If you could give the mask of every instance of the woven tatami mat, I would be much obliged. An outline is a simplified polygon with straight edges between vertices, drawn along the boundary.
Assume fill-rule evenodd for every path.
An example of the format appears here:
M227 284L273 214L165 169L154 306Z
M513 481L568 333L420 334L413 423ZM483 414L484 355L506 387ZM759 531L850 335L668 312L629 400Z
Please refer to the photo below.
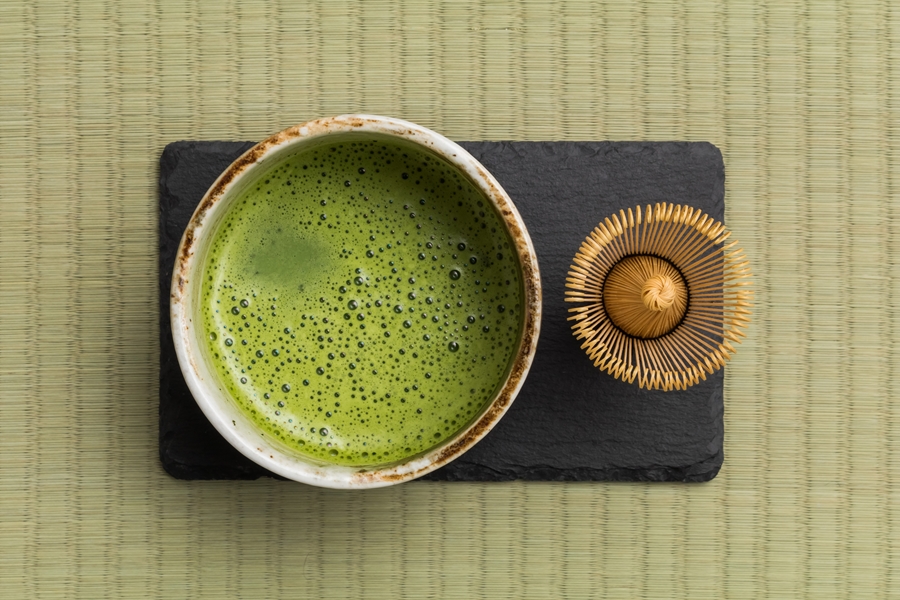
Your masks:
M314 597L318 598L691 597L900 597L900 272L900 10L888 0L849 2L666 0L642 2L252 2L192 0L6 1L0 3L0 592L4 598ZM156 162L165 142L181 139L255 139L305 119L360 110L408 118L458 139L709 140L724 151L727 174L727 219L754 262L758 302L749 340L726 372L726 462L718 478L705 485L440 484L419 482L367 493L335 493L284 482L181 482L164 475L157 458Z

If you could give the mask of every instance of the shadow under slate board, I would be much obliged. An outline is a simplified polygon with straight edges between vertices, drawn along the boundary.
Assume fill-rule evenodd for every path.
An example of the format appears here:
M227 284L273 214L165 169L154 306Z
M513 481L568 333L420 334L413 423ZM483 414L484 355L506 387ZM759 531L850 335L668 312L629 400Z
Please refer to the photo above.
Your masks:
M463 146L498 179L520 211L534 243L541 271L544 308L539 342L531 371L509 412L483 440L464 455L423 479L454 481L544 480L553 481L707 481L716 476L723 462L723 374L721 370L687 391L645 391L596 370L571 333L564 293L567 270L582 241L599 221L620 209L662 201L691 205L724 222L724 163L719 149L708 143L664 142L463 142ZM181 479L250 479L273 475L238 453L214 430L195 403L183 379L175 355L168 316L170 279L178 242L197 204L219 174L254 143L189 141L167 145L160 160L160 318L161 330L159 439L161 461L168 474Z

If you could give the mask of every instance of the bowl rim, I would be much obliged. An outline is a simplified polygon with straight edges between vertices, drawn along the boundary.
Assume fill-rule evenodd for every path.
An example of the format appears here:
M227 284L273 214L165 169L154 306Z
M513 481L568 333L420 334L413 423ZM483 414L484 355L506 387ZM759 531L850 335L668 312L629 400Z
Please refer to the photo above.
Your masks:
M233 162L215 181L197 206L181 239L176 255L170 294L170 315L176 355L187 384L197 404L219 433L242 454L266 469L289 479L317 486L341 489L373 488L396 484L422 476L457 458L485 436L508 410L523 384L533 360L540 331L542 304L540 274L535 250L522 218L510 198L493 176L463 148L438 133L402 119L366 114L348 114L313 120L285 129L256 144ZM479 418L431 450L391 465L362 468L318 462L311 457L307 460L284 450L268 436L261 433L214 382L216 378L203 357L192 318L194 270L202 267L206 230L215 231L216 219L228 209L228 198L242 192L241 184L263 164L279 160L291 149L325 136L351 132L383 134L411 142L443 158L467 177L493 205L515 247L523 283L523 324L518 348L506 379Z

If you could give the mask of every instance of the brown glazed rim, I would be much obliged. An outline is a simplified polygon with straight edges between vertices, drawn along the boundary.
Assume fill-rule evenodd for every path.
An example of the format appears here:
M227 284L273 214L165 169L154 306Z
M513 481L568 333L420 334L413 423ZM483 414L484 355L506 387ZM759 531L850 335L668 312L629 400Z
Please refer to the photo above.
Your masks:
M231 164L206 193L196 209L184 233L176 256L171 289L171 315L173 336L180 366L193 396L214 427L241 453L270 471L290 479L324 487L355 489L387 486L420 477L457 458L485 436L507 411L521 388L532 362L539 334L542 308L540 274L533 245L521 217L507 194L491 174L471 155L452 141L426 128L399 119L370 115L354 114L314 120L281 131L254 146ZM239 183L262 164L267 165L279 160L316 138L353 132L386 135L411 142L443 158L465 175L494 206L515 246L523 282L523 322L519 346L507 378L489 405L475 421L432 450L393 465L361 468L329 464L291 452L261 433L245 416L219 385L203 357L197 331L193 324L195 270L200 268L206 243L205 232L213 229L218 217L228 209L228 200L243 191Z

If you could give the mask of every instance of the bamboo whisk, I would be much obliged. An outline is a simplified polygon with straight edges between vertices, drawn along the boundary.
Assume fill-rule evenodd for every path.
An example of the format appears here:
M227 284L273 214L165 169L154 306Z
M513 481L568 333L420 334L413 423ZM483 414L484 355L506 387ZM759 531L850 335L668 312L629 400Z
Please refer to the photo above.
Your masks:
M750 265L736 241L726 242L731 232L698 209L661 202L642 211L640 206L613 215L597 226L582 244L567 275L566 301L581 304L570 310L574 334L596 366L620 379L647 389L685 389L722 367L735 351L731 342L740 343L751 313Z

